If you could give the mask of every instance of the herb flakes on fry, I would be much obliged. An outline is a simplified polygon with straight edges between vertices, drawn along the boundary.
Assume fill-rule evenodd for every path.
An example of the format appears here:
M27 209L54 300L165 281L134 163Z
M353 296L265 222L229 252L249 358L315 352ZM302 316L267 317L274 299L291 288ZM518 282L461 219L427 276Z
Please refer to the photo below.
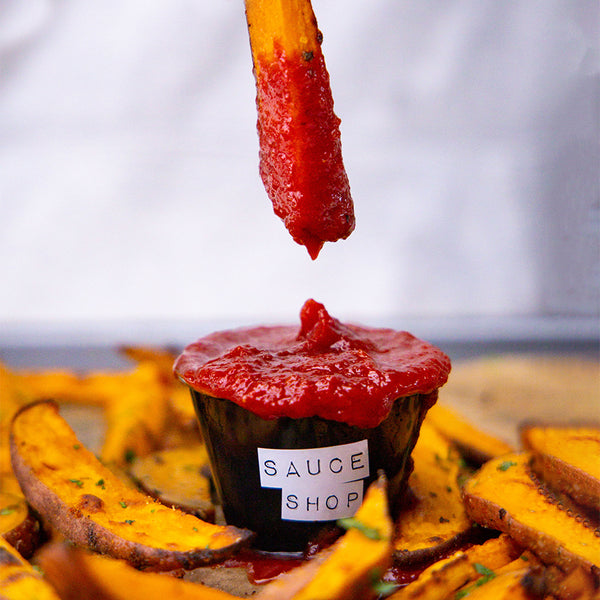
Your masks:
M188 568L221 560L251 539L250 532L235 527L214 525L177 510L156 507L153 499L130 487L97 460L93 453L84 448L75 451L72 446L79 442L69 426L60 415L56 403L40 402L25 406L14 418L11 431L11 450L14 470L28 502L55 528L74 543L129 561L136 566L164 570L182 567ZM79 480L104 481L106 485L94 488L99 496L81 495L78 484L74 486L64 485L66 475L74 470L81 474ZM126 511L127 519L134 522L134 526L123 522L120 511ZM156 518L150 515L149 508L157 508ZM52 469L46 466L47 457L51 457ZM192 533L193 525L200 531Z

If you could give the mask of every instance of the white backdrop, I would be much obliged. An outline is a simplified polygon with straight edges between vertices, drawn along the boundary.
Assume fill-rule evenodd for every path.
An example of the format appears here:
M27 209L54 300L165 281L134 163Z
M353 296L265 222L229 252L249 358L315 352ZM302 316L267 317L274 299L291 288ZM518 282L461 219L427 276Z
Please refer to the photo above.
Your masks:
M342 131L343 153L356 207L357 228L347 241L326 245L315 263L293 242L276 216L258 178L255 94L242 0L78 0L0 0L0 324L42 320L52 322L101 319L219 319L233 316L245 320L293 320L308 296L324 302L335 316L367 320L389 316L598 315L600 196L599 190L600 4L595 0L496 1L314 0L313 6L324 36L324 51Z

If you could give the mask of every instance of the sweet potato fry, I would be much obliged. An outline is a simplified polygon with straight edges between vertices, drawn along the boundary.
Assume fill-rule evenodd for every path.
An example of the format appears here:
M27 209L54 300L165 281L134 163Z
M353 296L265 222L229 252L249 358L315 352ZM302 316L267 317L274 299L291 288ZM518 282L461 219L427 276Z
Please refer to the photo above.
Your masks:
M530 590L533 597L538 598L546 598L554 600L597 600L600 596L600 574L577 568L566 574L554 566L542 566L531 571L525 578L523 582L526 588Z
M480 466L488 460L514 451L513 447L506 442L481 430L451 408L438 402L427 412L426 421L457 447L466 460Z
M176 568L190 568L220 560L251 539L250 532L232 527L219 526L207 523L191 515L166 507L121 481L90 452L84 447L58 412L57 405L51 402L41 402L26 406L18 412L13 421L11 433L11 451L13 467L25 496L34 509L57 530L74 543L128 561L134 566L159 570L170 570Z
M24 600L30 598L37 600L59 600L58 596L48 582L0 535L0 598L8 600Z
M124 345L119 347L119 352L136 363L149 362L154 364L158 367L166 381L171 381L176 379L173 370L173 365L177 355L176 351L166 348L160 347Z
M62 600L167 600L171 599L186 600L238 600L236 597L198 583L194 583L162 573L145 573L135 569L123 561L102 556L62 544L52 544L43 550L39 560L46 577L57 590Z
M409 479L409 485L413 498L412 503L401 512L395 523L394 550L394 560L402 564L408 564L422 562L443 554L464 540L472 533L473 525L464 508L457 479L462 470L460 456L450 443L431 426L426 419L421 428L420 435L412 454L414 461L414 469Z
M333 98L321 46L322 36L318 28L310 0L245 0L246 12L256 83L261 177L276 214L280 217L294 240L307 248L311 258L316 259L324 242L348 238L355 225L354 211L348 180L342 160L338 117L333 113Z
M561 354L527 354L511 353L478 357L474 359L454 362L450 379L440 392L440 400L450 406L457 408L474 423L485 422L489 431L501 436L516 447L520 441L516 434L515 417L522 421L536 421L543 414L545 420L581 422L597 417L600 404L600 366L596 358Z
M458 551L449 557L438 561L428 567L413 581L390 596L390 600L444 600L452 597L458 589L477 580L481 576L479 571L498 569L510 563L521 554L521 550L507 535L502 535L497 538L490 539L480 545L475 545L464 551Z
M458 553L448 558L435 562L423 571L418 578L389 596L389 600L444 600L466 583L471 581L474 572L473 567L464 553Z
M191 582L160 573L144 573L133 568L123 561L102 556L64 545L55 544L43 550L40 557L40 563L47 577L59 592L62 600L147 600L173 598L195 600L232 600L237 597L201 584Z
M26 559L30 557L42 541L42 533L39 521L33 513L23 496L9 493L0 493L0 535Z
M464 551L467 556L469 561L473 564L481 564L492 570L499 569L509 564L522 555L522 547L517 544L511 537L506 534L502 534L498 537L489 539L482 544L477 544L470 547Z
M84 374L79 374L65 369L42 369L40 370L17 370L12 372L12 376L21 394L27 397L28 401L53 400L62 404L64 403L88 406L103 406L116 399L121 395L123 387L134 376L134 369L125 371L94 371Z
M14 415L20 407L30 399L23 391L13 373L4 365L0 362L0 490L5 491L3 483L5 479L11 477L12 471L10 460L9 438L10 424Z
M200 432L197 423L197 419L189 389L179 381L175 381L169 389L169 402L174 420L181 432L189 435L191 432L198 440L200 437Z
M458 590L455 596L456 600L464 598L468 598L468 600L531 600L532 597L528 589L524 586L523 581L529 571L527 567L523 567L518 570L513 570L488 577L484 577L478 580L474 584Z
M566 426L534 424L521 426L520 432L523 445L533 455L532 470L550 487L568 495L576 502L600 512L600 427L582 426Z
M204 445L198 443L194 445L155 452L145 457L137 457L129 467L130 475L142 490L167 506L173 506L207 521L213 521L215 510L211 497L210 480L206 473L209 463L208 455Z
M367 489L363 503L352 520L346 520L348 530L333 546L326 551L326 556L314 573L311 564L309 568L300 567L281 576L279 580L265 586L265 590L256 597L262 600L270 599L287 600L343 600L351 598L360 598L366 600L376 595L373 584L383 573L391 559L391 539L393 527L388 510L386 481L381 477ZM299 578L303 582L298 585Z
M547 563L554 564L567 571L580 566L589 570L600 566L600 538L589 523L560 508L549 495L540 492L540 484L533 480L529 471L531 455L526 453L508 455L488 462L468 481L463 489L463 496L468 513L473 520L484 526L499 530L508 534L524 547L529 549Z
M106 433L101 453L104 461L122 467L132 456L143 455L168 445L173 438L198 441L198 430L189 391L173 377L171 360L167 371L167 358L161 354L151 361L148 357L149 351L133 353L141 360L133 369L122 371L95 371L82 376L66 370L19 371L12 373L17 389L31 401L51 399L61 403L102 407L106 418Z
M140 363L121 383L118 395L112 395L105 405L105 413L107 424L107 429L101 452L102 461L122 466L136 456L143 456L160 448L167 424L168 412L168 395L161 379L160 370L151 363Z
M119 349L124 355L138 363L148 362L154 364L160 372L167 388L170 411L169 428L166 434L167 439L164 447L170 447L192 441L197 441L200 435L195 412L188 387L178 380L173 371L173 365L177 355L176 351L168 348L158 348L146 346L123 346Z
M99 402L98 397L94 395L86 396L85 384L82 378L74 372L63 369L45 369L43 370L20 370L15 372L15 376L23 390L34 400L51 399L63 402L81 403L83 397L86 403L95 404Z

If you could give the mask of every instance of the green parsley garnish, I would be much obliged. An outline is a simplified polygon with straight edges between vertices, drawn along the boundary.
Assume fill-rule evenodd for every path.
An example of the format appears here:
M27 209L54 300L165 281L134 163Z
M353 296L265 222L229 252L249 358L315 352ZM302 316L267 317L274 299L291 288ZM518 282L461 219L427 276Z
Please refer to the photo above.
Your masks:
M434 457L435 459L437 464L440 469L446 472L450 472L450 467L448 464L448 459L444 459L440 454L436 453L435 452Z
M387 582L382 579L382 574L381 569L375 567L370 573L370 581L372 589L378 597L385 597L389 595L398 589L398 585L392 582Z
M495 577L495 572L490 569L484 565L480 563L474 563L474 567L477 573L486 577Z
M125 523L129 524L133 524L135 521L136 520L132 520L128 519L129 520L125 520Z
M69 481L73 483L79 487L81 488L84 485L82 481L77 479L70 479Z
M131 449L127 449L125 452L124 457L126 464L130 464L135 460L136 456L135 451Z
M387 582L382 580L378 580L372 583L372 588L375 593L379 596L385 597L389 595L398 589L399 585L392 582Z
M510 467L518 465L517 464L517 463L513 461L507 460L508 461L504 461L497 466L497 470L502 471L507 471Z
M363 523L359 520L354 517L348 517L350 518L338 519L337 524L342 528L347 530L352 529L356 529L362 533L366 537L372 540L381 540L382 536L380 532L377 528L371 527Z
M127 503L124 501L120 501L119 503L122 508L126 508L127 507Z
M464 589L457 592L455 596L455 600L460 600L470 594L474 590L480 587L496 577L496 574L490 569L479 563L474 563L474 568L478 574L483 576L470 586Z
M105 488L104 482L105 483L104 479L99 479L96 483L95 485L102 488L102 489L106 489Z

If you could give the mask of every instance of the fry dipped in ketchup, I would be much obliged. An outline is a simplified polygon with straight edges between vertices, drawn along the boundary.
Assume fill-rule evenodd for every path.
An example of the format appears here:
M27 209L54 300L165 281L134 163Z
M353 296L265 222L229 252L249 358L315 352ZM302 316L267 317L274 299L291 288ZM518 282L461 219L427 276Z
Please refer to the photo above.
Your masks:
M325 242L348 238L355 225L354 210L348 180L342 160L339 119L334 113L329 78L321 48L322 38L309 0L245 0L257 95L260 175L275 212L282 220L295 241L306 247L312 259L316 259Z

